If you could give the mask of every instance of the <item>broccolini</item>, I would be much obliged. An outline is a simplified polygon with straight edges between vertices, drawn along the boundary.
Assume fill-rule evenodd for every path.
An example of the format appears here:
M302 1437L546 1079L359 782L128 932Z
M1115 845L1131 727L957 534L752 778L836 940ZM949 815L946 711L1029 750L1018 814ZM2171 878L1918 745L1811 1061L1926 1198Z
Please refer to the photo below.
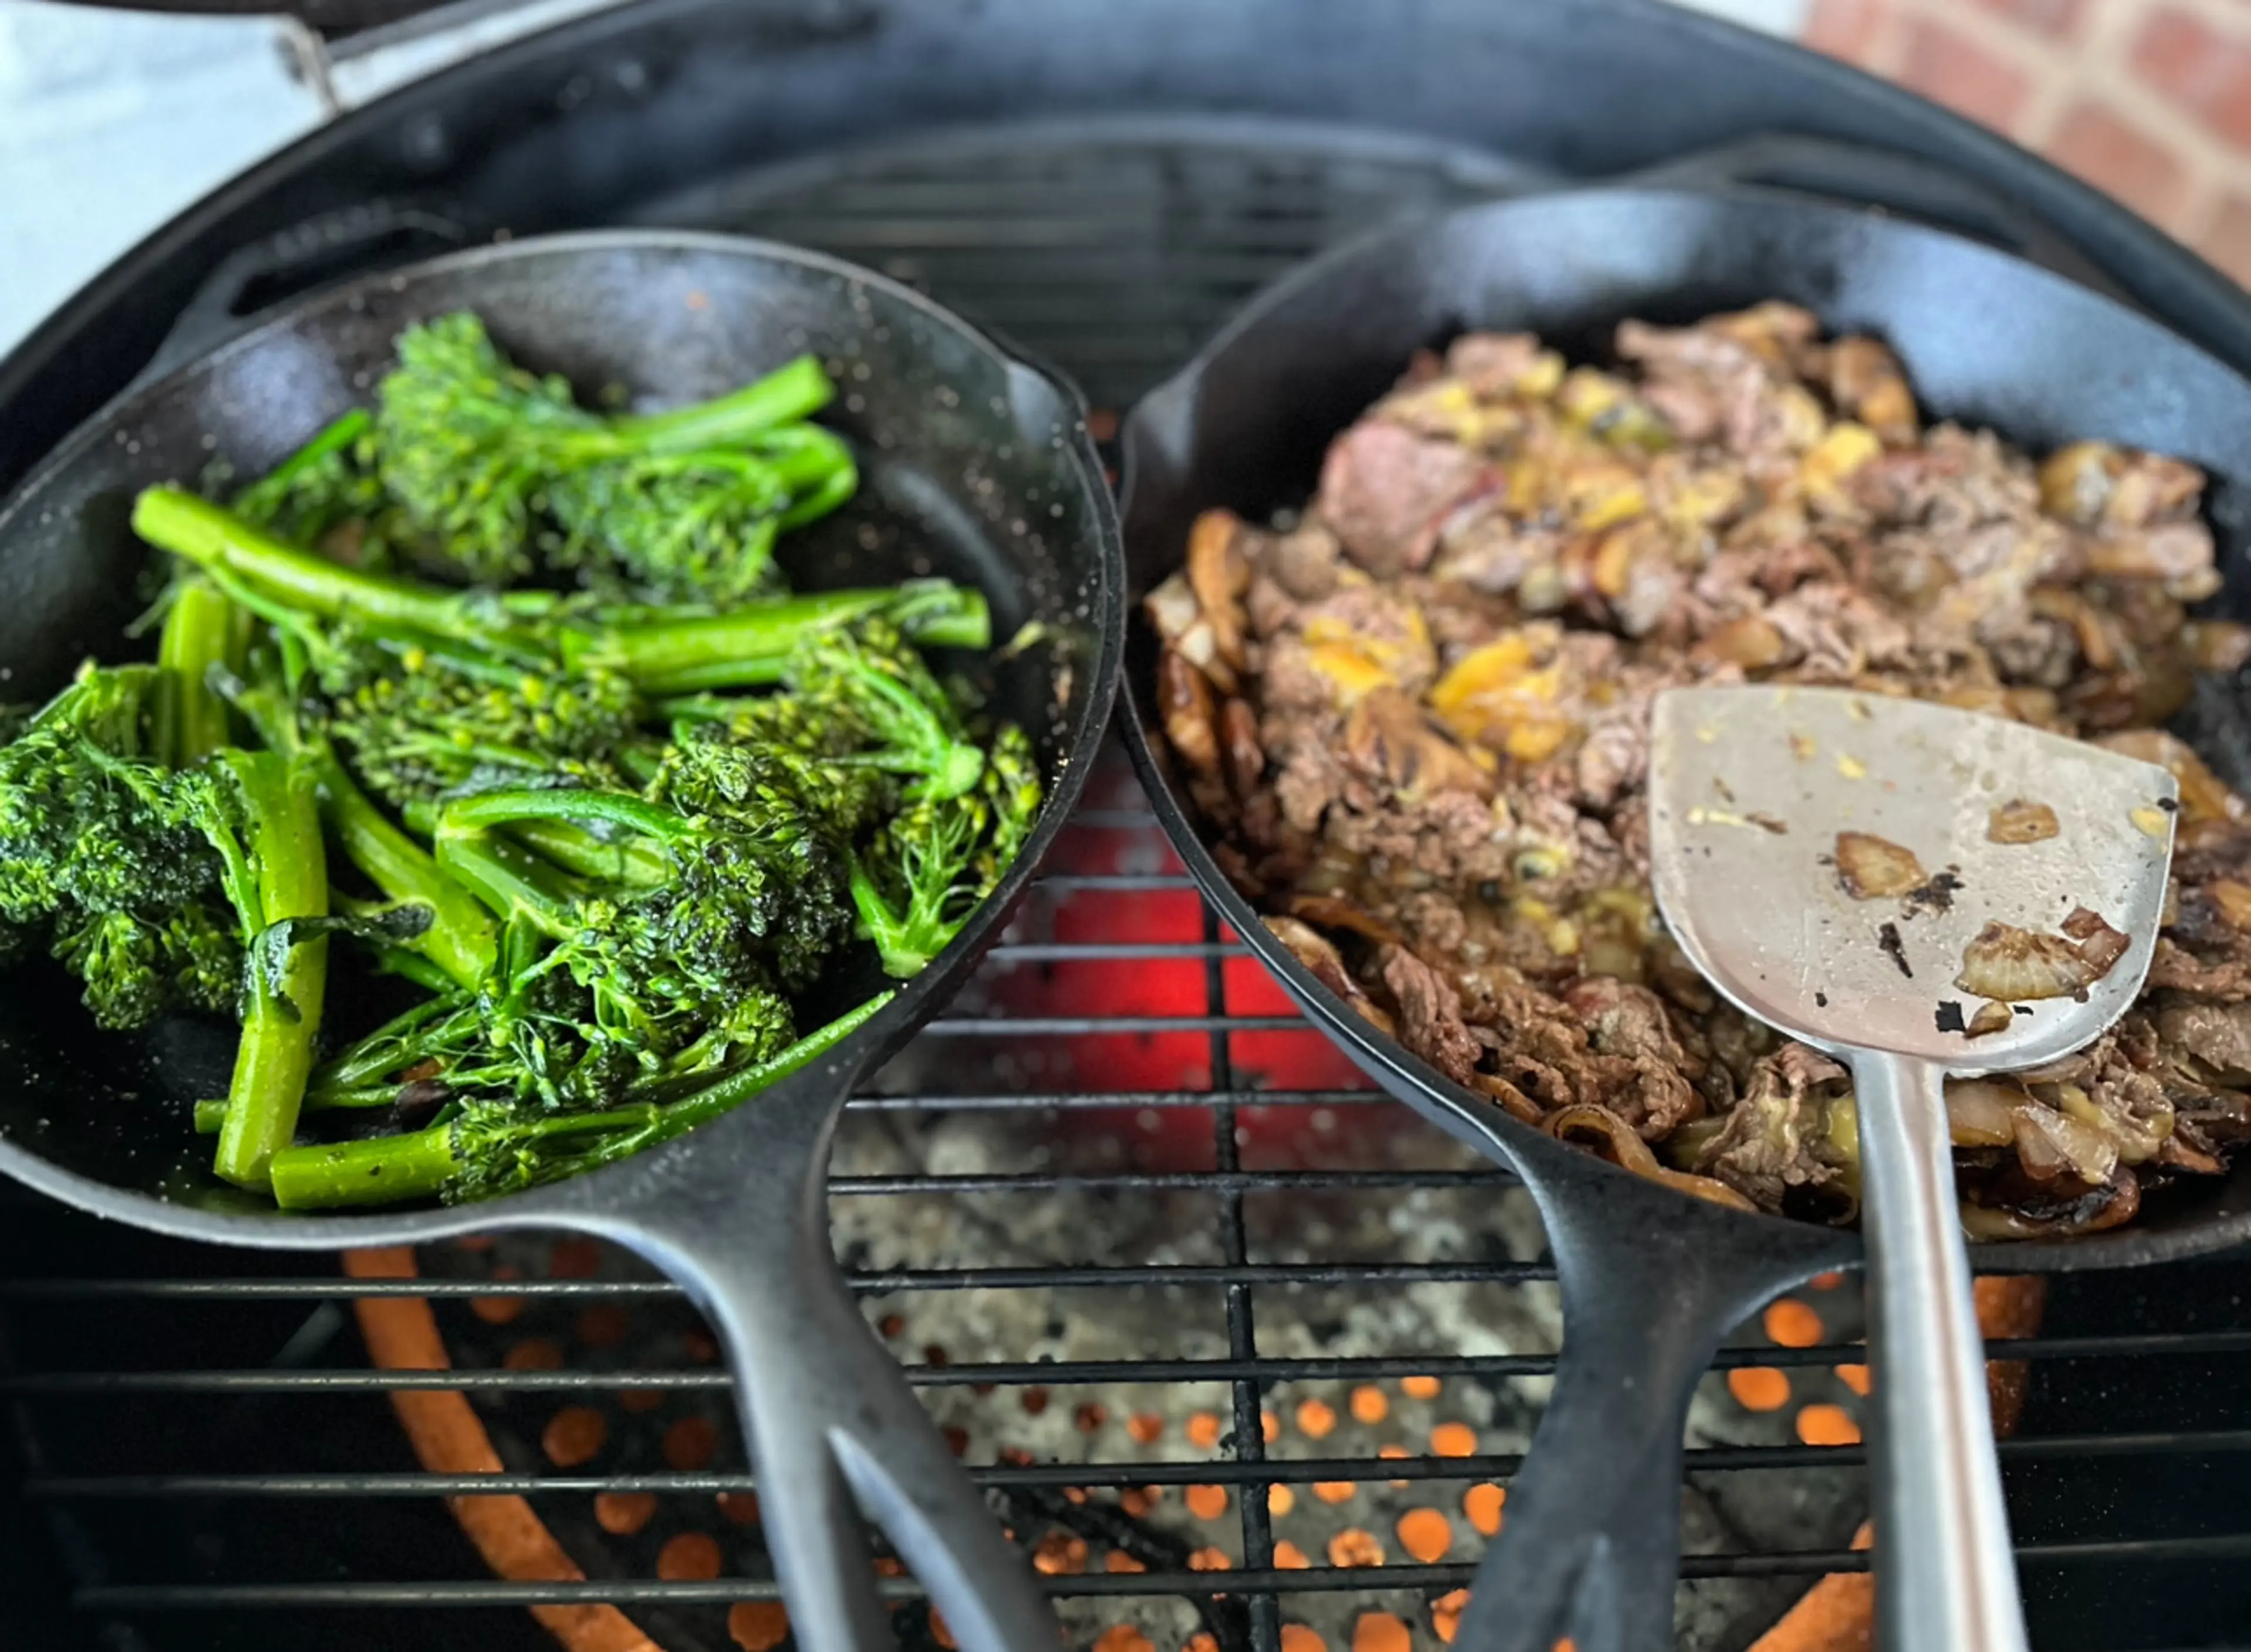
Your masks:
M672 412L611 417L506 361L473 315L411 328L373 408L347 412L281 467L218 502L173 487L147 489L132 519L170 569L156 664L90 665L46 706L0 727L0 956L43 947L75 978L98 1025L125 1032L174 1013L227 1016L242 1029L229 1094L197 1103L192 1129L216 1136L215 1172L289 1208L487 1197L611 1163L740 1102L859 1026L890 994L804 1028L798 1001L866 943L893 977L911 977L945 946L1020 849L1042 799L1029 741L957 703L921 650L991 646L982 597L942 580L793 595L772 555L776 536L847 501L857 482L849 446L808 419L832 395L820 365L803 358L731 395ZM372 974L396 977L412 1001L369 1026ZM329 992L331 964L356 985Z

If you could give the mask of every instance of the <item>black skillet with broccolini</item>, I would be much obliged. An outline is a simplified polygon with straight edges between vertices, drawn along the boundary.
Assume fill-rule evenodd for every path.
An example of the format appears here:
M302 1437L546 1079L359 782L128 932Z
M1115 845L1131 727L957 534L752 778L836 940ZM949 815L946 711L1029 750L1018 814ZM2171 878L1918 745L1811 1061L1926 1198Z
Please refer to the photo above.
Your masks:
M564 1178L677 1135L821 1054L881 1007L885 993L808 1025L800 1007L848 949L870 943L890 976L911 978L941 950L1022 847L1042 795L1022 731L981 719L923 651L990 647L990 619L980 593L938 580L792 595L773 555L777 537L849 500L858 481L848 446L811 420L833 389L810 356L715 401L655 414L605 415L505 359L471 314L410 328L372 408L346 414L272 473L221 499L163 487L140 496L133 525L170 560L156 664L89 665L46 707L10 714L0 752L0 937L18 955L45 951L79 980L95 1021L121 1033L180 1013L232 1019L241 1029L230 1090L195 1108L221 1178L294 1208L486 1197ZM377 1026L350 1026L373 971L412 1000Z

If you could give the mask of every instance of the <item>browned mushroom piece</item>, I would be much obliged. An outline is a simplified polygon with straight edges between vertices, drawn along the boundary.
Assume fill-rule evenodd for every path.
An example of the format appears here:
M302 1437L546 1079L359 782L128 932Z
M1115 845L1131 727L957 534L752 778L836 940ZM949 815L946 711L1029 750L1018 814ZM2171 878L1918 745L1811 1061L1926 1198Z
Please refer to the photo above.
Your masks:
M1292 916L1325 929L1339 929L1355 933L1381 944L1405 944L1407 937L1396 928L1376 918L1340 896L1304 894L1289 896L1288 909Z
M1901 364L1889 349L1874 338L1858 336L1838 340L1826 350L1826 377L1829 392L1841 410L1874 431L1888 446L1903 446L1915 440L1918 416L1915 402Z
M1220 772L1221 757L1212 687L1203 674L1180 653L1167 647L1160 655L1157 677L1157 700L1165 733L1174 752L1195 771L1209 775Z
M1259 743L1257 715L1248 702L1239 698L1229 698L1222 707L1219 726L1219 758L1229 788L1238 802L1247 801L1257 791L1264 778L1267 760Z
M1396 1034L1397 1026L1390 1014L1372 1000L1351 974L1336 946L1308 924L1295 918L1269 915L1261 919L1269 930L1322 985L1335 993L1388 1036Z
M1229 511L1214 509L1201 514L1191 529L1186 565L1188 584L1212 632L1216 653L1229 667L1239 672L1244 666L1243 597L1250 584L1250 567L1237 548L1243 523Z
M1491 797L1496 778L1437 726L1416 701L1396 688L1380 688L1359 699L1348 715L1343 733L1342 754L1365 772L1382 774L1404 799L1425 798L1440 792L1458 791Z

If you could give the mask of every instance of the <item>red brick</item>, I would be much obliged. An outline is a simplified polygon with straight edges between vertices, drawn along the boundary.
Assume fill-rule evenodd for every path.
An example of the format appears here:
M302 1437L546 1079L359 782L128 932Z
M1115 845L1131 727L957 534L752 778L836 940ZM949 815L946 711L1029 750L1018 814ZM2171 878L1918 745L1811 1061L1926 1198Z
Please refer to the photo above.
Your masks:
M1887 13L1885 0L1817 0L1802 33L1803 44L1851 63L1866 63Z
M2206 259L2241 283L2251 287L2251 195L2234 194L2226 201L2213 225L2199 242L2198 249Z
M2007 130L2025 107L2032 90L2032 79L2022 67L1941 23L1921 17L1913 22L1899 79L1904 85L1992 128Z
M2147 21L2134 45L2133 62L2138 75L2172 103L2195 114L2203 123L2236 146L2251 149L2251 29L2242 33L2222 32L2196 16L2168 7Z
M2103 104L2082 100L2068 111L2047 149L2050 158L2153 221L2164 225L2182 206L2189 179L2183 163L2159 142Z
M1977 0L1985 10L2045 36L2060 39L2074 32L2086 9L2085 0Z

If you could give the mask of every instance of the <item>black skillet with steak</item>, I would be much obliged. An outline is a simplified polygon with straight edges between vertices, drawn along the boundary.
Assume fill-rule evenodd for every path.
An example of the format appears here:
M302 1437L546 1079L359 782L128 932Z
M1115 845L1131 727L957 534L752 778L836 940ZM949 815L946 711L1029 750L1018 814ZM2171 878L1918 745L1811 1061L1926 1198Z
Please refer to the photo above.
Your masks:
M1840 1067L1721 1005L1665 934L1648 887L1645 776L1650 698L1678 682L1780 680L1937 700L2102 743L2170 766L2183 789L2174 886L2145 994L2095 1047L2041 1072L1949 1086L1965 1222L1977 1238L2053 1236L2116 1227L2166 1178L2216 1174L2251 1120L2251 809L2164 729L2203 671L2232 671L2251 656L2251 632L2189 614L2220 585L2193 466L2089 441L2033 460L1986 432L1923 423L1898 362L1874 338L1823 339L1807 312L1776 302L1679 328L1624 322L1611 369L1570 365L1529 335L1472 334L1413 362L1394 390L1332 443L1310 507L1262 528L1216 511L1196 522L1184 569L1150 595L1165 725L1229 873L1297 957L1413 1052L1529 1123L1721 1203L1841 1221L1855 1214L1859 1170L1850 1080Z

